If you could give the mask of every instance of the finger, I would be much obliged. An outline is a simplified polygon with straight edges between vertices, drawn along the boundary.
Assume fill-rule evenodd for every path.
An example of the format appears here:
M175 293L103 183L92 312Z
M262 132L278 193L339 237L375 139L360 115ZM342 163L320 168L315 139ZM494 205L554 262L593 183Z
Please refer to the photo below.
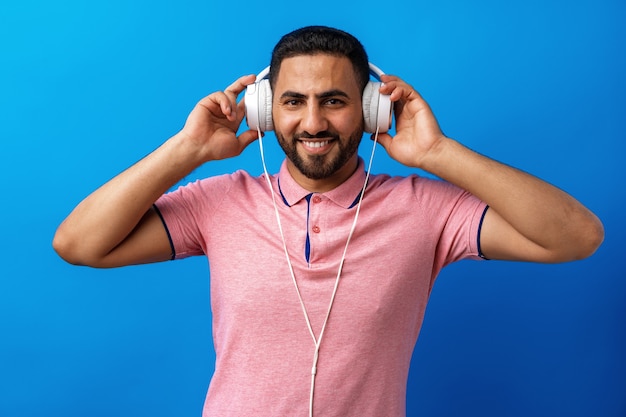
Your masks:
M389 95L392 101L397 101L401 99L410 100L416 98L421 98L418 92L410 85L398 77L396 76L386 74L381 76L381 80L383 84L380 89L381 93Z
M407 86L403 83L396 81L388 81L381 85L380 90L381 94L389 95L392 101L397 101L405 95L407 90L408 90Z
M237 114L238 110L236 104L238 95L245 90L247 86L255 82L256 76L252 74L248 74L239 78L225 89L224 92L228 97L231 102L231 112L228 113L227 116L230 120L234 120L237 118Z
M237 113L237 122L240 123L243 119L245 115L245 98L241 98L243 99L237 104L237 109L236 107Z
M397 81L401 79L399 77L392 74L382 74L380 78L383 83L391 82L392 81Z
M213 115L218 117L223 116L229 118L232 112L232 106L231 102L229 98L225 93L221 92L215 92L205 97L198 102L198 105L203 107L207 109Z
M256 78L255 74L249 74L239 78L225 89L225 92L228 93L238 95L245 90L247 86L255 82Z
M380 78L381 83L380 92L384 94L389 94L393 91L394 87L399 80L401 80L397 77L392 75L387 74L383 74Z
M395 83L397 82L393 82L386 85L388 92L385 94L388 94L392 102L396 103L396 106L401 106L404 104L415 101L420 103L424 101L420 94L411 86L403 82ZM381 88L381 92L385 93L384 92Z

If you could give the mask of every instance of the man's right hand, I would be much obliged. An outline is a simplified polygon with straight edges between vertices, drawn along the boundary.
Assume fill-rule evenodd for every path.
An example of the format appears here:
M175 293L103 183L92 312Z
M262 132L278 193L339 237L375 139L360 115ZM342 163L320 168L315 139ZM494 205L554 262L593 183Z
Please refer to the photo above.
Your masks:
M245 90L247 86L255 81L255 75L247 75L239 78L223 91L215 92L200 100L188 117L184 127L179 134L198 148L204 162L229 158L239 155L248 145L258 138L258 132L254 130L247 130L237 137L236 133L245 115L245 105L243 99L237 104L237 96Z

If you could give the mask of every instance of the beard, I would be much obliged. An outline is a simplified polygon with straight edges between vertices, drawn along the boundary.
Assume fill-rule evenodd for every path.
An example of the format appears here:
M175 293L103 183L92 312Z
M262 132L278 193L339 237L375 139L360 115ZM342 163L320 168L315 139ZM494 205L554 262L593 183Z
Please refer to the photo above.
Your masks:
M343 167L354 155L357 151L363 134L363 127L362 124L346 138L341 138L336 132L329 130L313 135L304 132L294 134L289 140L279 132L275 131L276 136L280 145L287 157L302 174L311 179L317 180L329 178ZM317 139L329 139L337 144L339 152L333 154L315 155L300 155L297 150L297 141L304 139Z

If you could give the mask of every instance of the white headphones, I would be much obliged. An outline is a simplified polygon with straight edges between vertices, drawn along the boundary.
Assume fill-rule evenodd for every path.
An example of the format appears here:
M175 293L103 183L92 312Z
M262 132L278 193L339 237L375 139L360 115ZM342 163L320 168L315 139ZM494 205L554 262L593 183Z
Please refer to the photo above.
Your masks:
M245 94L245 107L247 123L250 129L266 132L273 130L272 111L272 93L268 77L270 70L269 66L258 74L256 82L247 86ZM364 130L369 133L385 133L390 129L392 122L392 112L393 106L389 95L380 94L379 90L381 83L369 81L364 90L362 99L364 122ZM380 76L384 74L375 64L369 63L370 74L380 82Z

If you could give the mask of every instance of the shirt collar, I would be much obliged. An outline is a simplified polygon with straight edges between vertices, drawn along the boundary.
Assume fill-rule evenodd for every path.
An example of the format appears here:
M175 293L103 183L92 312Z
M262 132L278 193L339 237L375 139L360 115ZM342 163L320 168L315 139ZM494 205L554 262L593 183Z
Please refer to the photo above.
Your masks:
M355 206L359 198L366 176L364 169L364 162L359 156L357 169L347 180L335 188L327 192L321 194L338 205L347 209ZM286 160L284 160L281 165L278 177L278 186L282 199L289 208L312 193L299 185L292 177L287 168Z

